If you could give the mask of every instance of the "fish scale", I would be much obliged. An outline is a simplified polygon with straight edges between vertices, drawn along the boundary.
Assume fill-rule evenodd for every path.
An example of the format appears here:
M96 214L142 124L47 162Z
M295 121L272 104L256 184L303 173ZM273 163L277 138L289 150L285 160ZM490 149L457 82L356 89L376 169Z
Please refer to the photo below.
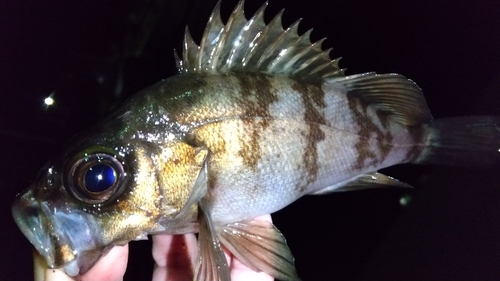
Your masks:
M186 29L182 58L176 57L179 75L165 79L133 96L102 122L73 138L59 155L45 165L35 182L13 203L13 217L20 228L52 269L61 267L71 276L84 275L111 247L144 238L149 234L174 234L199 233L199 258L195 266L194 281L230 281L229 267L222 251L222 244L246 266L281 280L300 280L294 266L293 257L282 234L271 223L253 220L254 217L275 212L305 195L374 188L410 186L376 171L399 163L478 165L498 162L500 154L500 116L464 117L433 120L420 88L412 81L401 75L368 73L345 76L336 59L330 60L329 51L321 48L322 41L310 42L310 30L301 35L297 33L298 21L286 30L281 26L281 12L267 24L262 19L267 2L248 21L245 17L241 0L225 25L220 18L220 2L215 6L199 47ZM92 167L106 168L110 173L96 175Z

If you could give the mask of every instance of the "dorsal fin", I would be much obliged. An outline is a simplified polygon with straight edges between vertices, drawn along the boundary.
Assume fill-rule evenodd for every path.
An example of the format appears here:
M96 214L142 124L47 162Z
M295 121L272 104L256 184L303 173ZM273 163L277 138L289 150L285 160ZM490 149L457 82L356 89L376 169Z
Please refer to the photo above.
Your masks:
M383 112L394 121L409 126L417 126L429 122L433 119L420 88L411 80L399 74L386 74L364 73L336 78L326 80L329 83L340 84L347 90L347 94L355 97Z
M241 0L233 11L226 24L222 22L220 15L220 0L216 5L208 22L199 46L194 42L187 28L185 35L182 60L176 56L177 66L180 73L226 73L232 71L258 72L272 74L279 74L306 80L320 80L326 78L343 76L343 70L338 67L339 59L331 60L329 56L330 49L322 50L321 46L323 39L312 44L309 37L311 30L299 36L297 30L300 19L285 30L282 26L282 11L267 24L265 24L263 17L267 2L259 8L248 21L244 14L244 0Z

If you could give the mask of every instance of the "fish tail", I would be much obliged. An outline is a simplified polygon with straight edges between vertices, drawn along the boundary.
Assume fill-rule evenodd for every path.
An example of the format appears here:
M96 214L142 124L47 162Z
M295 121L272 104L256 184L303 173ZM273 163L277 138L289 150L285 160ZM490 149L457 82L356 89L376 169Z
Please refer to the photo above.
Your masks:
M418 164L437 164L467 166L482 166L500 163L500 117L496 116L475 116L473 117L457 117L438 119L426 125L427 133L427 144L420 155L414 162Z

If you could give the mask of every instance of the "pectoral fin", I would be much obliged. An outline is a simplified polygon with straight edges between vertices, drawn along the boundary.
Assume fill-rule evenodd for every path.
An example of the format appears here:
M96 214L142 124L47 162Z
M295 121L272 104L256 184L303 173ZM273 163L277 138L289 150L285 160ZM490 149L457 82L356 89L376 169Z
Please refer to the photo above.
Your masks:
M206 194L208 189L208 169L209 153L208 149L201 149L196 156L197 157L203 158L202 167L195 182L191 191L191 193L183 207L176 216L180 217L194 205L201 201Z
M270 222L264 221L248 220L229 224L219 228L219 236L222 242L231 252L235 256L244 264L255 271L262 271L272 276L277 279L285 281L300 281L294 265L294 259L284 237L278 229Z
M216 233L215 228L212 222L206 199L202 199L199 204L199 230L200 228L198 240L199 253L198 262L196 268L194 281L230 281L230 274L228 264Z

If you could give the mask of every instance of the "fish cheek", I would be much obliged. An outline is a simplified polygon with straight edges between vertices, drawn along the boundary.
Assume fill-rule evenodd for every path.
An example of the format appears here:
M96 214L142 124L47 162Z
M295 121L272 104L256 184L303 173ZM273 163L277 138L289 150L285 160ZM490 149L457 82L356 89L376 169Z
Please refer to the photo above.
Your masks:
M194 183L202 167L206 154L199 149L181 141L169 144L149 146L139 146L134 152L131 170L129 177L129 182L123 193L112 201L101 206L98 220L103 233L103 245L113 244L117 245L124 244L131 240L141 238L151 232L155 232L162 229L162 222L173 218L182 208L190 196ZM169 231L175 231L176 224L169 224ZM181 225L186 222L179 222Z
M147 147L143 147L139 146L127 162L131 165L127 185L121 194L117 197L103 205L100 209L98 220L102 233L103 245L112 244L124 244L129 241L135 239L140 238L148 233L156 224L161 213L159 202L160 194L155 174L155 164L148 151Z
M202 148L191 145L183 141L175 141L163 144L155 145L154 149L145 147L137 150L136 161L136 168L133 182L134 186L127 195L129 199L127 202L119 202L126 208L139 208L146 220L148 220L147 227L151 230L156 231L159 226L159 222L164 222L173 219L183 208L191 194L195 182L202 167L207 154L207 150ZM169 224L170 228L175 228L176 224ZM190 218L191 216L185 214L184 218ZM179 224L186 223L179 220ZM198 210L192 208L190 210Z
M180 141L160 147L159 155L154 157L156 175L156 179L158 184L158 190L161 201L161 209L165 211L166 206L173 208L172 212L178 212L183 208L188 199L191 194L192 189L207 155L207 150L202 148L192 146L184 142Z

